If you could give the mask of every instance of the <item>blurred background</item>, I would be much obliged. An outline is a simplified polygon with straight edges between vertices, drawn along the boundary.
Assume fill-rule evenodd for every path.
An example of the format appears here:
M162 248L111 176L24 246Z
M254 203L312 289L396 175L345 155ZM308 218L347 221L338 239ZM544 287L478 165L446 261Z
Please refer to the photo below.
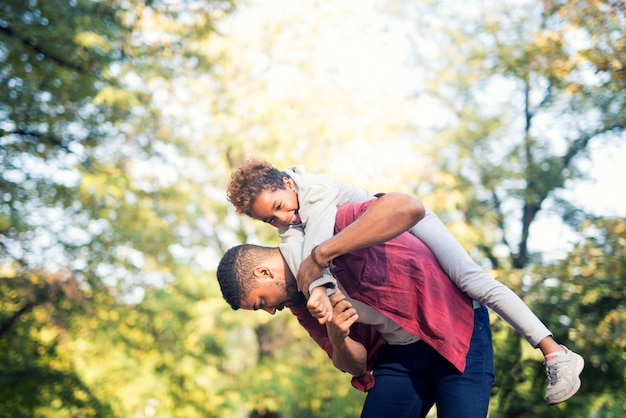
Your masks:
M278 244L276 230L236 215L224 196L230 174L249 157L263 157L279 168L296 165L374 190L414 193L435 210L478 263L517 292L563 343L586 357L582 390L568 402L549 408L544 403L545 378L541 355L492 312L497 377L491 400L490 417L624 417L626 413L626 161L626 9L623 0L298 0L0 0L0 417L358 417L365 396L350 386L350 377L336 370L289 313L235 312L221 299L214 268L226 248L244 242Z

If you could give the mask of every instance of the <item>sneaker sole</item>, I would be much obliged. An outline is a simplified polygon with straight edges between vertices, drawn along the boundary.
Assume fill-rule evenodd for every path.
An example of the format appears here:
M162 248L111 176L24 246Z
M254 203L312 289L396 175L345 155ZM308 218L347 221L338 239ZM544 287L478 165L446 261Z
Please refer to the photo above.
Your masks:
M581 382L579 378L576 383L572 390L559 399L547 403L551 406L565 401L572 397L581 387ZM571 353L576 356L578 360L576 366L576 375L579 376L584 368L585 363L583 357L575 353Z

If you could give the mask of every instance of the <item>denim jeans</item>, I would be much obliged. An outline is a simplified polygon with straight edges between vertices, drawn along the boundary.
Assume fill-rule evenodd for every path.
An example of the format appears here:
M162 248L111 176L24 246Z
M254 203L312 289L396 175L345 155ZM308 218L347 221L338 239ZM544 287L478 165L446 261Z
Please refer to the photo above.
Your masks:
M480 307L474 310L474 328L468 353L465 372L461 373L431 347L421 341L406 346L396 345L383 346L378 356L374 369L375 385L367 394L361 417L366 418L410 418L424 417L436 403L438 418L486 418L488 410L490 395L494 380L493 348L487 308Z

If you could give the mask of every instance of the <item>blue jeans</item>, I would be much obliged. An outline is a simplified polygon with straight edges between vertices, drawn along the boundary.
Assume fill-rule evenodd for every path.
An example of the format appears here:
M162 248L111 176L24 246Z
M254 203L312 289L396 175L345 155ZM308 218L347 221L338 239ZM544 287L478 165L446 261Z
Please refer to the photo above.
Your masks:
M361 418L382 418L386 417L401 418L425 417L433 405L436 403L438 418L486 418L488 410L490 395L494 379L493 349L487 308L481 307L474 310L474 327L464 373L460 373L444 358L428 345L421 341L406 346L390 345L383 346L377 358L373 373L376 380L373 388L368 392L362 412Z

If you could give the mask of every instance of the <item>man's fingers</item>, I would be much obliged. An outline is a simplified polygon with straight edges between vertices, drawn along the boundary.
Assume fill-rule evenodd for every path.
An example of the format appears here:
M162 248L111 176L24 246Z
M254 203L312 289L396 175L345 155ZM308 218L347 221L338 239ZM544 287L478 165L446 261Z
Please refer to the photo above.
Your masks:
M333 307L334 311L339 312L343 312L349 309L353 309L353 308L352 304L348 301L347 300L343 300L339 302L334 304Z

